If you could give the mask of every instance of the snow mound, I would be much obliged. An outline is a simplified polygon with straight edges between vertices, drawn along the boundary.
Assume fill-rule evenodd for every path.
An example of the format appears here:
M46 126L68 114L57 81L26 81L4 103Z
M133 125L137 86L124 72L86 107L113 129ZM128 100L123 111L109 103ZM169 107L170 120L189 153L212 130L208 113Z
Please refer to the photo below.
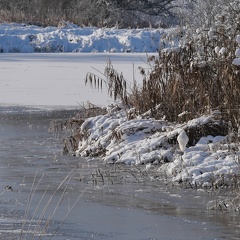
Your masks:
M179 182L189 182L194 185L209 186L214 183L221 185L228 184L232 175L238 172L239 168L237 161L240 155L239 147L232 145L228 142L224 131L216 130L218 125L222 129L224 125L219 125L223 121L216 120L213 115L203 116L197 119L192 120L184 124L173 124L164 120L148 119L137 116L133 119L127 119L125 110L114 107L108 109L108 114L95 117L89 118L81 125L81 132L85 134L79 143L77 155L84 157L95 157L100 156L108 163L120 163L137 165L142 164L146 164L146 169L150 169L152 164L158 166L159 172L163 173L174 181ZM193 140L192 131L199 132L199 128L205 129L202 134L197 136ZM178 146L178 136L183 134L183 142ZM214 135L208 135L209 131ZM187 148L184 147L188 141Z
M22 52L26 53L37 52L110 52L157 52L159 48L161 36L165 30L161 29L127 29L105 28L97 29L99 28L90 27L82 28L72 24L64 25L57 27L47 27L45 28L36 26L12 23L14 24L8 24L4 23L0 25L0 52Z

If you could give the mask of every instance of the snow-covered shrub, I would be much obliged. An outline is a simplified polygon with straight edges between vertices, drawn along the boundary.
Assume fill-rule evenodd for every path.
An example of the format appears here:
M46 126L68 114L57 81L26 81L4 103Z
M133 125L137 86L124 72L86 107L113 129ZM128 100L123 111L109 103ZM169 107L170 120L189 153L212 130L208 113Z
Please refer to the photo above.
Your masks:
M159 119L163 118L172 121L184 122L197 117L203 114L209 114L213 111L218 110L221 114L220 118L231 123L232 128L237 131L240 124L239 116L240 94L239 96L240 84L240 75L239 66L231 63L238 61L238 40L240 25L239 16L238 12L240 7L237 1L228 1L228 4L217 5L213 2L214 15L209 19L200 19L207 22L205 25L188 25L163 32L160 45L160 53L158 58L150 56L149 61L151 71L148 73L141 69L144 78L141 86L134 85L132 89L128 86L122 75L117 73L109 63L105 73L107 77L106 81L109 88L109 95L115 99L120 99L127 109L132 107L138 115L149 112L149 117L153 117ZM103 80L89 73L86 78L87 82L101 88Z
M141 88L134 89L133 96L129 99L136 99L139 101L133 101L135 107L141 113L151 109L152 116L166 117L167 120L174 121L185 121L193 118L205 113L209 113L213 110L220 110L222 119L229 120L236 131L240 124L239 115L240 97L239 93L240 89L240 75L239 66L232 64L233 60L239 55L236 38L238 39L240 28L239 14L240 6L238 1L229 1L228 4L224 4L217 6L215 15L211 16L211 20L201 19L207 23L198 28L188 25L179 29L173 33L171 31L162 38L162 47L164 47L160 52L159 58L155 60L155 64L153 69L149 75L146 75ZM166 45L172 40L172 45Z

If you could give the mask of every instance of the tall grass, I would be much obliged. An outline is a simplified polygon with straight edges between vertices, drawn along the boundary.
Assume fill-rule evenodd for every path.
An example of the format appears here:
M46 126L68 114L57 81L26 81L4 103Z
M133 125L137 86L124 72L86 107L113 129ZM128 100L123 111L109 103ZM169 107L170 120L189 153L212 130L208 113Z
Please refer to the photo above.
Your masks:
M156 62L154 70L150 75L146 77L141 88L137 89L131 97L136 101L132 101L133 105L142 113L150 109L155 110L158 105L157 111L152 111L154 116L159 112L169 120L171 121L188 120L217 109L224 115L224 119L232 122L235 128L239 125L239 115L240 97L239 93L240 87L240 76L239 67L232 65L230 60L223 58L213 57L212 61L198 62L193 62L194 56L196 52L196 47L192 44L171 52L161 52L159 58ZM178 116L183 112L185 113L182 119ZM205 53L206 58L208 53L207 49Z

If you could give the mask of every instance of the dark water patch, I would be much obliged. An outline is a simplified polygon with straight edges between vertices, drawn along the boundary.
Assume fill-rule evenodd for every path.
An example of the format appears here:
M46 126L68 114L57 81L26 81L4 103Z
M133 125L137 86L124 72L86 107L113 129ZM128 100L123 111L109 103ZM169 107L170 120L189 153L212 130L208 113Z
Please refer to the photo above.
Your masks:
M217 197L204 192L191 189L180 189L166 185L164 181L144 182L138 182L132 177L125 181L105 182L98 181L95 186L91 180L91 175L97 168L106 171L113 166L106 166L95 159L83 159L70 156L62 156L61 151L62 147L60 139L48 132L48 127L51 120L67 118L74 115L77 110L57 111L32 110L27 108L15 107L0 107L0 206L1 210L0 221L0 239L18 239L24 220L29 231L24 239L30 238L35 231L39 238L40 231L34 230L40 218L42 228L56 207L56 212L49 223L47 232L42 235L42 239L49 239L57 231L53 239L61 240L72 239L161 239L237 239L240 235L240 220L238 215L234 216L228 213L222 213L211 211L207 213L206 208L207 202ZM82 196L66 219L66 215L78 198L84 192ZM43 217L41 216L50 198L51 201ZM130 166L125 166L125 172L129 171ZM13 191L4 188L11 185ZM63 181L74 168L74 170L64 182ZM28 214L24 218L27 208ZM29 202L30 196L32 196L30 205Z

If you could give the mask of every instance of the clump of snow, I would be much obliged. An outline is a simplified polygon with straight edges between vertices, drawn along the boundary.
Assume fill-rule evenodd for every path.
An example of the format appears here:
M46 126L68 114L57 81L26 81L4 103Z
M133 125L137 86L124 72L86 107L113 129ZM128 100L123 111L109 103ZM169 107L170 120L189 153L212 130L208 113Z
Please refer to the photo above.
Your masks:
M181 156L176 157L173 162L167 164L161 167L162 170L166 171L168 175L172 175L174 181L190 181L193 185L197 184L203 186L211 186L213 183L217 185L231 184L231 178L233 174L238 172L238 168L239 168L237 159L238 159L240 155L240 151L234 152L229 152L229 149L234 149L232 145L232 147L225 142L226 138L219 136L215 137L209 136L202 139L194 146L186 149L185 153Z
M236 37L236 41L238 45L238 47L235 52L235 54L236 58L233 60L233 64L236 65L240 66L240 35L237 35Z
M155 133L161 132L167 124L165 121L158 121L154 119L143 119L139 118L130 120L127 119L124 109L116 112L110 110L108 115L100 116L88 119L84 123L81 128L81 132L87 132L87 138L80 142L78 152L79 155L84 156L94 155L104 148L104 161L109 162L120 162L130 164L140 164L149 162L149 159L144 157L148 152L148 158L151 154L151 162L158 161L160 156L158 150L157 150L161 144L161 139L159 141L154 138L152 140L151 136ZM160 150L163 155L167 154L168 150ZM149 136L149 140L145 138Z
M240 48L238 48L237 50L236 48L235 55L236 57L240 57Z
M225 47L222 47L219 51L219 55L225 55L227 50Z
M240 58L235 58L233 61L234 66L235 65L239 65L240 67Z
M173 124L163 120L159 120L137 116L133 119L128 119L126 111L120 107L112 106L108 108L108 114L87 119L81 127L81 131L86 136L80 141L77 155L86 157L89 156L101 156L105 162L112 163L121 163L138 165L141 164L146 164L146 170L152 169L152 166L160 164L158 171L164 174L174 181L181 182L185 181L195 185L205 186L209 186L214 183L219 185L230 184L232 175L240 170L238 163L240 156L239 146L228 143L226 136L204 136L195 144L188 146L187 143L189 139L186 133L188 128L204 125L214 121L214 115L205 116L192 120L185 124Z
M14 23L10 24L2 23L0 26L0 52L23 52L27 53L36 52L157 52L160 44L160 39L164 31L163 29L127 29L105 28L97 29L99 28L90 27L82 28L72 24L62 24L57 27L47 27L45 28L36 26L19 24Z

